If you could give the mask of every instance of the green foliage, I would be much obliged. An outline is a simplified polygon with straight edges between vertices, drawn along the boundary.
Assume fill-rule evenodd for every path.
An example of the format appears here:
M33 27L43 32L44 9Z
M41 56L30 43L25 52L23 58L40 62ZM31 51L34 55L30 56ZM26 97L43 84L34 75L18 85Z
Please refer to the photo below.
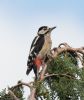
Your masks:
M50 62L48 63L48 67L46 72L50 75L51 74L53 75L49 77L48 77L43 81L39 83L38 81L39 86L38 84L37 86L37 96L40 97L45 98L42 100L79 100L80 97L80 100L84 100L84 68L80 69L78 65L78 61L76 57L76 53L72 52L63 52L63 53L58 56L58 57L54 59Z
M3 89L1 93L0 91L0 100L14 100L9 96L11 95L6 94L6 89L4 89L4 91Z
M15 87L11 87L10 89L16 96L17 97L21 100L24 100L23 95L24 91L23 93L23 87L22 86L19 86ZM9 93L7 95L6 90L5 88L4 91L3 89L1 93L0 91L0 100L14 100L13 97L11 97Z
M78 62L80 62L77 59L77 54L74 52L69 51L67 52L63 52L55 58L50 61L47 66L46 74L51 76L47 76L43 81L35 81L34 85L36 89L36 100L84 100L84 66L83 68L79 68ZM23 93L23 88L21 85L16 87L11 87L10 89L16 96L17 97L21 100L24 100L23 95L24 91ZM5 89L1 92L0 93L0 100L15 100L9 95L11 94L6 94L6 89ZM83 59L82 59L84 63L84 56L83 54Z

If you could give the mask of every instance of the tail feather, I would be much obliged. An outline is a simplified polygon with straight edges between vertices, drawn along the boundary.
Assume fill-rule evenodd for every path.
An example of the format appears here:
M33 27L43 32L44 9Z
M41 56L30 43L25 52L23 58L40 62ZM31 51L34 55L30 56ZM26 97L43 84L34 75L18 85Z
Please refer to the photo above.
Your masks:
M35 76L35 80L37 80L39 75L38 76L38 71L36 65L35 64L31 66L28 66L26 73L27 76L31 71L33 69Z
M28 75L32 69L32 67L28 67L26 73L26 75Z
M38 73L37 66L35 64L31 67L33 67L33 69L35 76L35 80L39 79L38 78Z
M28 67L27 68L26 75L28 75L32 69L32 64L28 59L27 64Z

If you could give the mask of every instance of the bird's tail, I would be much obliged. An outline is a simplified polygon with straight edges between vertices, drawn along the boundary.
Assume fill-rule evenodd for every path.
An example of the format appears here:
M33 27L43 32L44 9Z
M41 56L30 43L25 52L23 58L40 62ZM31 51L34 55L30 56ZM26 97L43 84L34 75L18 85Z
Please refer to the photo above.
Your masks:
M28 75L32 69L33 68L28 66L26 73L26 75Z

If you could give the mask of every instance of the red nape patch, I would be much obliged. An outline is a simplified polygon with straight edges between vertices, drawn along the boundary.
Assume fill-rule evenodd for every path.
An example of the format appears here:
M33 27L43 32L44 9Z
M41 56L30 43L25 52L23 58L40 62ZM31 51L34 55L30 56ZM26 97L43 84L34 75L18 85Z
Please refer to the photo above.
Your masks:
M42 60L41 59L37 57L34 61L34 63L37 67L38 70L42 64Z

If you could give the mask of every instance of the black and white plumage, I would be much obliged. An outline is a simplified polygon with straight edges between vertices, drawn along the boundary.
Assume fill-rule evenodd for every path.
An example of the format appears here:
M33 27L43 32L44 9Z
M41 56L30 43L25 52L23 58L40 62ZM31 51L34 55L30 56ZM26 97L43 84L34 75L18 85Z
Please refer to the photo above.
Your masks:
M27 76L33 68L36 78L37 76L37 71L38 67L37 69L38 65L34 63L35 59L39 58L41 60L42 59L43 60L47 54L47 52L48 54L51 48L52 43L51 38L51 34L50 34L52 30L56 28L57 27L54 27L50 28L46 26L41 26L43 27L40 27L37 33L37 35L34 39L31 45L31 46L28 59L27 64L28 67L26 72Z

